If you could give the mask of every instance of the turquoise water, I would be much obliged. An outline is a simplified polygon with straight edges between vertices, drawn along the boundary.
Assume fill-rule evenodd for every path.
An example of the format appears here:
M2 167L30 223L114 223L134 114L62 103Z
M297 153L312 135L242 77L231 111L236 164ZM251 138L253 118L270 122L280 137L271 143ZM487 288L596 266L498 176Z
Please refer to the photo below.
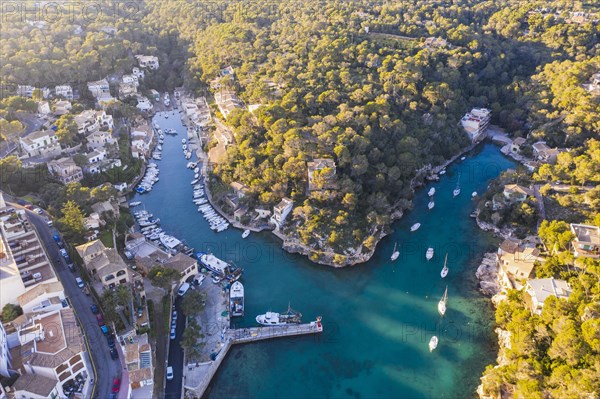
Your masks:
M290 338L237 346L232 349L212 383L207 394L209 398L304 398L309 397L356 398L449 398L471 396L479 382L481 372L495 357L495 338L492 331L492 313L490 303L477 292L474 274L482 253L493 244L492 238L481 232L469 215L474 209L471 192L484 192L489 180L515 164L501 154L495 146L486 143L467 156L466 160L452 164L440 181L433 184L436 189L434 210L427 210L427 188L417 191L414 209L393 225L394 233L380 242L374 257L367 264L341 269L334 269L313 264L304 257L283 252L278 240L269 233L253 234L245 240L241 238L241 231L231 228L221 233L212 232L191 201L193 172L185 168L187 161L182 157L181 144L184 130L175 114L166 119L161 114L154 119L163 127L176 128L181 134L175 137L167 136L163 148L163 161L158 162L161 171L160 180L151 193L136 197L160 218L166 231L184 239L198 250L210 250L222 259L233 261L245 269L246 317L235 320L236 326L255 326L254 316L267 310L284 311L289 301L309 321L318 315L322 316L325 330L322 335ZM449 297L447 314L441 319L437 312L437 304L447 284ZM433 354L428 351L428 341L434 333L441 340ZM440 272L447 251L449 276L441 280ZM395 263L389 260L396 241L402 254ZM459 171L462 193L454 199L452 195ZM427 263L424 253L429 245L435 248L435 257ZM408 228L417 222L422 223L421 229L411 233Z

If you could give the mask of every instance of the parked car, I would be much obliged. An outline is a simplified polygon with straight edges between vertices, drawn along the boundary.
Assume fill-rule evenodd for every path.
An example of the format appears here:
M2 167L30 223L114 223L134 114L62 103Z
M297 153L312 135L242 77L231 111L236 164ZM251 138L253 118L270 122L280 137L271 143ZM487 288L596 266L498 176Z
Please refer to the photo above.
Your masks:
M77 284L79 288L83 289L85 287L85 283L83 281L80 277L76 277L76 279L75 279Z
M111 335L107 335L107 342L110 348L114 348L115 346L115 341L113 336Z
M60 252L61 256L64 256L62 257L67 258L69 256L66 250L67 249L61 248L59 252Z
M177 312L175 309L172 313L172 318L173 320L177 320Z
M171 323L171 327L172 329L176 328L176 319L172 319Z
M102 325L100 328L104 335L108 335L110 332L109 328L105 325Z
M99 314L96 314L96 319L99 326L101 326L105 325L104 319L102 314L101 313L97 313Z
M199 274L195 276L193 281L196 286L200 286L204 280L205 278L206 277L202 274Z
M48 227L53 227L53 221L51 220L47 220L46 223Z
M175 328L171 328L170 337L171 340L174 340L176 337L176 330Z
M33 210L34 206L33 208L33 205L29 204L27 204L23 206L25 207L25 208L29 210Z
M120 378L114 378L113 382L112 391L114 393L115 393L119 392L120 388L120 382L121 384Z
M67 267L68 267L71 272L75 272L74 264L72 263L68 263Z
M43 213L42 209L38 208L34 208L33 211L34 212L39 215L41 215Z
M115 360L119 358L119 356L118 352L115 348L111 348L110 351L111 358Z
M98 306L96 304L92 304L90 307L90 311L91 310L93 314L97 314L100 313Z
M172 380L173 378L173 370L172 366L168 366L166 376L167 380Z
M142 317L143 313L143 306L142 308L141 306L137 308L137 315L138 317Z
M185 295L185 293L189 290L190 286L190 284L188 283L183 283L180 287L178 291L178 295L181 296Z

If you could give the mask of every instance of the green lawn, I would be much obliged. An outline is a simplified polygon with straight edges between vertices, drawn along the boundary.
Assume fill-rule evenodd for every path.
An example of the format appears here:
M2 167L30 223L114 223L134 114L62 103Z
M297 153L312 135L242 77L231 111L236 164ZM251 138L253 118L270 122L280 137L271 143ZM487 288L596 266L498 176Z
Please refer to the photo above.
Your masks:
M99 238L106 247L110 247L111 248L113 247L113 243L112 232L111 230L104 230L106 231L102 231Z

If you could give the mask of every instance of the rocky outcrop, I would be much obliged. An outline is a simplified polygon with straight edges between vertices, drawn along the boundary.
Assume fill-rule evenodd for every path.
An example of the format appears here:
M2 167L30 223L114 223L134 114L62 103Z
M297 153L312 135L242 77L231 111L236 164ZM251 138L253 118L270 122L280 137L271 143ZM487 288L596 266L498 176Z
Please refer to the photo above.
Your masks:
M482 261L476 272L476 276L480 282L480 291L486 295L494 296L500 293L501 289L498 278L498 269L496 261L496 255L493 251L485 254Z

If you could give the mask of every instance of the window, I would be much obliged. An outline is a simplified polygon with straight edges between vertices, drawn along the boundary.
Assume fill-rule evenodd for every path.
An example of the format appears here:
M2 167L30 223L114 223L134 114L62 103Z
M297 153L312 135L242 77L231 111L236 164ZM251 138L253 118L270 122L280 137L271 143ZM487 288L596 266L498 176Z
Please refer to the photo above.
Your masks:
M115 278L115 276L111 274L107 275L104 279L105 281L109 281Z
M117 272L116 275L118 277L123 275L127 273L126 272L125 270L121 270Z

